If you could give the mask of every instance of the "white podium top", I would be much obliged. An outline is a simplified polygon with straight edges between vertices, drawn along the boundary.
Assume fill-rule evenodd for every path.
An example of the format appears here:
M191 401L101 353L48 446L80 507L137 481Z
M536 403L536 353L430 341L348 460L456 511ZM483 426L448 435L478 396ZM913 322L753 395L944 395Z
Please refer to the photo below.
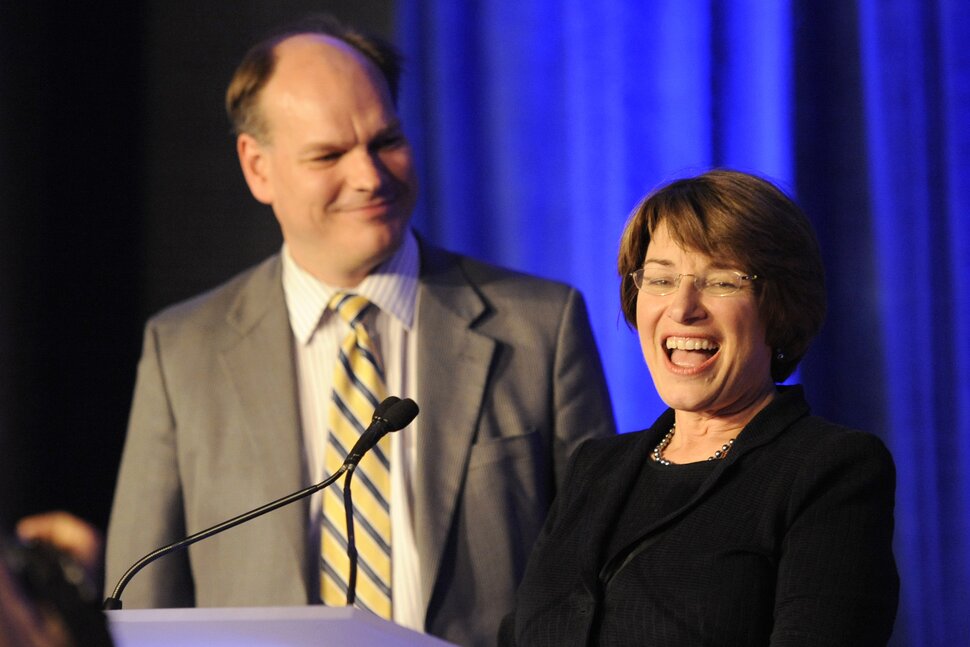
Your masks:
M144 609L106 611L109 627L117 647L240 647L318 647L332 645L363 647L371 645L383 647L446 647L451 644L434 637L419 633L381 619L368 612L350 607L299 606L295 607Z

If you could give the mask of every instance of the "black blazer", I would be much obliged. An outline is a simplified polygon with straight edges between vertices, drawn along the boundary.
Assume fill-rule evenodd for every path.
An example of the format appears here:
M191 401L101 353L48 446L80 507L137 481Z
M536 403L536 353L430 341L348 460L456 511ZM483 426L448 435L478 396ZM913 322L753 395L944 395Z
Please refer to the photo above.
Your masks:
M535 647L601 644L661 645L884 645L891 635L898 599L898 579L892 548L895 473L891 456L878 438L812 417L800 387L780 387L780 396L754 418L738 437L732 450L685 505L645 528L637 539L612 554L604 554L626 499L651 451L674 421L670 409L647 431L583 443L575 453L566 474L565 488L557 497L518 590L516 611L503 622L499 644ZM617 573L632 567L642 581L624 604L635 605L635 621L624 624L622 636L599 634L610 613L603 596Z

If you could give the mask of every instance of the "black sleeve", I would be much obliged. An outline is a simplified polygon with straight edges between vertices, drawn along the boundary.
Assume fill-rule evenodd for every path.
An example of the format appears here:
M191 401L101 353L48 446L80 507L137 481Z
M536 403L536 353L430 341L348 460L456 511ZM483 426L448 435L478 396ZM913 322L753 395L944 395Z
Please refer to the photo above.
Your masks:
M889 452L876 437L859 432L834 435L808 449L810 453L793 484L788 512L788 527L779 561L772 646L843 645L857 647L886 644L891 634L898 601L899 581L892 550L895 469Z

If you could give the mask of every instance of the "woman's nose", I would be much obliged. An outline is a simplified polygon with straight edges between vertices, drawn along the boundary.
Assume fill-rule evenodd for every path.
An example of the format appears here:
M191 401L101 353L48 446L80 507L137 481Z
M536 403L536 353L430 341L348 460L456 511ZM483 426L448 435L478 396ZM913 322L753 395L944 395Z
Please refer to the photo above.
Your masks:
M706 317L706 312L702 303L702 294L695 286L695 277L689 274L681 275L680 284L671 296L671 301L668 307L668 317L679 323L690 323Z

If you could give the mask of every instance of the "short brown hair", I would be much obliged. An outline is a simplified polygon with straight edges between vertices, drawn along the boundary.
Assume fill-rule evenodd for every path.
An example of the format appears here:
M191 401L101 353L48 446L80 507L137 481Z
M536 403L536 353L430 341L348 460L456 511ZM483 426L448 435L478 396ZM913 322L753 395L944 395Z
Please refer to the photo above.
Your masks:
M246 54L237 68L226 91L226 110L235 134L247 133L262 141L268 141L268 128L258 108L258 96L273 74L276 62L276 47L283 41L294 36L304 34L318 34L332 37L347 43L374 64L382 74L387 84L392 100L396 105L401 71L401 56L391 44L376 36L348 27L329 14L318 14L303 19L254 45Z
M695 177L674 181L649 194L633 211L623 231L618 258L622 312L629 325L636 329L636 304L638 292L630 274L642 266L652 234L661 223L665 223L670 236L678 245L736 265L740 269L760 277L751 284L757 296L759 313L766 326L766 341L774 351L771 368L773 380L780 382L793 372L823 323L826 309L824 270L814 230L806 215L782 190L763 178L733 170L713 170Z

